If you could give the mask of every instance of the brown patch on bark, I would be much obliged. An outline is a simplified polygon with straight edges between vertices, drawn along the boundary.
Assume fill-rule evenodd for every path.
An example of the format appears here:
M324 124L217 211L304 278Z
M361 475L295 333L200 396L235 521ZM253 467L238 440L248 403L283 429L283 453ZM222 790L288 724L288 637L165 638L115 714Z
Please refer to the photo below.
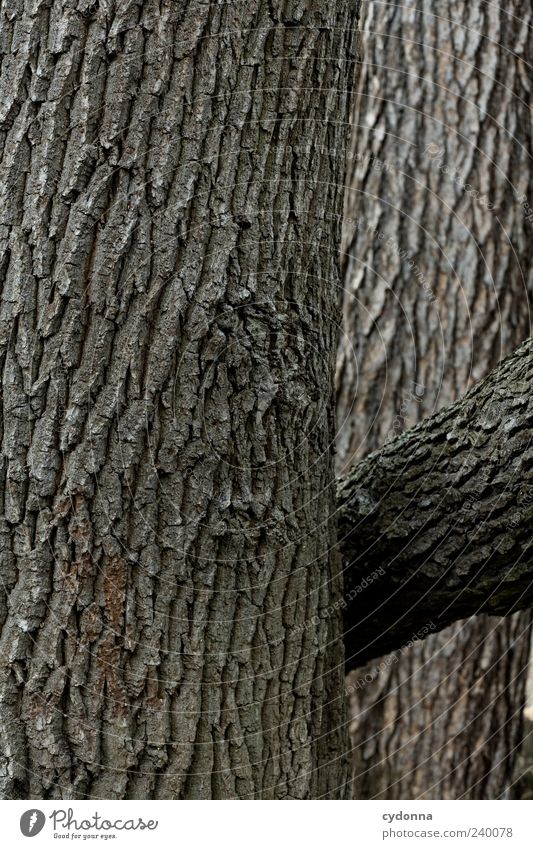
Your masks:
M104 591L105 607L108 618L111 625L117 631L121 629L123 620L128 567L126 561L118 556L115 555L105 558L104 573Z

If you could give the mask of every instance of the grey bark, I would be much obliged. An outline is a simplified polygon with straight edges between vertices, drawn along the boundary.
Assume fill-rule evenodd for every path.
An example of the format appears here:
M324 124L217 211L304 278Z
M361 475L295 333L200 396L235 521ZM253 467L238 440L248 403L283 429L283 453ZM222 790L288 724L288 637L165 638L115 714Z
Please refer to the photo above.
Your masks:
M432 624L431 631L440 630L460 618L485 612L504 616L533 605L533 542L531 533L533 510L533 340L529 340L487 377L470 390L464 398L414 427L361 462L338 483L339 539L344 561L345 599L356 598L363 579L373 576L362 596L363 610L357 605L347 605L345 612L346 663L350 667L405 644L423 625Z
M0 249L1 253L2 477L0 651L1 795L16 798L302 798L341 795L345 776L341 627L337 617L323 615L341 591L335 546L332 396L343 166L357 6L354 2L154 2L2 2ZM315 615L321 624L312 632L298 626Z
M0 340L2 347L2 574L0 708L2 794L17 798L304 798L342 795L345 780L340 589L334 510L332 376L335 350L337 263L345 128L353 53L356 3L187 4L2 4L2 179Z
M339 472L459 396L530 334L533 281L531 258L532 187L531 100L532 67L531 6L522 0L503 5L454 1L444 6L410 0L399 5L368 1L362 36L363 57L348 170L344 236L343 330L338 368ZM513 779L513 764L520 739L530 616L528 612L500 622L480 616L354 672L349 682L354 753L354 793L357 797L414 798L494 798L506 791Z

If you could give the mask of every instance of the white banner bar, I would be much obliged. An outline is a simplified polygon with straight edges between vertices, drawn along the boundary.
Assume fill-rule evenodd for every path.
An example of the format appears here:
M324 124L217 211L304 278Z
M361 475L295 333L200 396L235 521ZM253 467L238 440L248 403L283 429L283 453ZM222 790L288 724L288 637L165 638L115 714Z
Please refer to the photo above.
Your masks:
M533 802L522 801L406 802L270 802L250 801L239 805L235 802L116 801L3 801L2 806L2 847L31 846L35 849L66 844L127 847L148 846L204 847L242 849L369 849L373 847L436 847L508 847L512 849L529 849L533 846L532 825Z

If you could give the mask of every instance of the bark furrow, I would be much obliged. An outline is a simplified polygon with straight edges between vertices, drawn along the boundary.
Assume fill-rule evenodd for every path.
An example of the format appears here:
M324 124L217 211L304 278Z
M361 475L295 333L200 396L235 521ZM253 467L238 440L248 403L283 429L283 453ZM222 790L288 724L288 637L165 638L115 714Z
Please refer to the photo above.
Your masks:
M2 1L0 270L2 283L0 326L2 390L2 605L0 611L0 786L5 798L301 798L341 793L344 773L341 626L323 616L314 635L296 626L307 615L318 615L340 591L335 547L332 398L342 183L357 4L345 2L158 2Z

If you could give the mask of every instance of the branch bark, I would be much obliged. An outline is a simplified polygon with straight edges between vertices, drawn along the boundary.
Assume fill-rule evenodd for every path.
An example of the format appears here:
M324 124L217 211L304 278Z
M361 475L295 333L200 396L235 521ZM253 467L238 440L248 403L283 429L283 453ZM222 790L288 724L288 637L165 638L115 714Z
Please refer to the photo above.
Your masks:
M350 474L340 480L338 489L339 537L344 560L345 588L345 640L347 668L352 668L466 617L483 612L506 616L533 603L533 550L531 546L531 522L533 515L533 399L530 388L533 375L533 342L531 338L461 399L399 437L358 464Z

